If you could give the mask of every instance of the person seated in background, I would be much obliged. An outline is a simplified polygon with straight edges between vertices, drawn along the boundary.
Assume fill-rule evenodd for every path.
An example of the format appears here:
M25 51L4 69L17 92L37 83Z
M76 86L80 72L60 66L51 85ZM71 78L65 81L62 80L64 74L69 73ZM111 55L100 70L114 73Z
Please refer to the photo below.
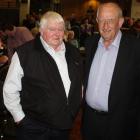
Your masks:
M91 36L93 31L93 25L89 23L89 22L88 18L84 18L86 19L83 19L81 26L81 30L80 41L80 45L83 46L84 46L84 43L87 37Z
M82 33L86 35L87 36L93 35L92 34L93 27L91 23L90 25L88 18L86 18L83 20L83 24L82 22L81 27Z
M75 37L74 31L70 30L69 32L68 30L67 41L71 44L73 45L77 48L79 48L79 45L77 39Z
M15 50L15 47L16 49L19 45L20 46L26 42L32 40L34 38L31 32L25 27L17 27L13 25L8 23L8 24L3 25L2 28L3 32L7 35L7 44L6 44L7 46L9 59L11 58Z

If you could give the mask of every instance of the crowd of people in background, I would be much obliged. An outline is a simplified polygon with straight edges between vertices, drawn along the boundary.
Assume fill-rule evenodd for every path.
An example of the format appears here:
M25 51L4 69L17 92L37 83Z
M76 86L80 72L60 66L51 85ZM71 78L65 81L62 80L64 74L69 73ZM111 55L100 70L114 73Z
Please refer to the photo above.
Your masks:
M66 26L66 31L70 31L70 35L71 34L71 30L74 31L74 38L77 39L78 43L79 43L79 47L84 47L84 45L83 43L85 39L86 38L91 35L92 35L96 32L98 32L98 30L96 20L95 13L96 12L89 10L93 8L90 7L85 16L79 16L75 14L77 13L73 13L68 17L64 17ZM40 12L39 14L37 14L33 12L32 14L28 14L24 20L23 21L22 25L26 27L31 31L34 36L38 33L39 21L41 16ZM136 19L129 17L124 17L125 20L123 25L122 28L123 31L126 31L138 37L139 39L140 25L140 18ZM68 35L68 32L66 32L66 35Z
M27 41L32 40L38 33L39 35L39 25L40 19L42 15L43 14L39 13L32 12L31 14L27 14L21 25L16 25L16 26L10 23L0 23L0 46L2 46L0 58L0 67L2 67L5 65L2 63L9 64L11 60L12 56L16 47L21 45ZM73 45L77 48L81 50L85 49L85 47L84 43L86 38L96 33L98 33L98 29L96 21L95 11L90 6L89 9L85 15L80 17L74 13L73 13L68 17L63 17L65 21L65 32L64 41L67 42L71 43ZM140 19L136 19L129 17L124 17L124 23L122 27L122 31L125 32L132 34L138 38L140 38ZM14 46L12 45L15 44Z

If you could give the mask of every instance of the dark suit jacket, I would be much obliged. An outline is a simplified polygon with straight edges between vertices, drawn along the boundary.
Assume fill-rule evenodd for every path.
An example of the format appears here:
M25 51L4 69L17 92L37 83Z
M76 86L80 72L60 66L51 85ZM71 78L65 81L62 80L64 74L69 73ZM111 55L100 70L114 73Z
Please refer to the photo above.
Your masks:
M117 58L114 70L110 88L109 95L108 107L109 109L108 111L111 117L110 120L110 126L109 133L111 140L120 140L120 138L125 138L131 133L136 129L138 123L140 118L139 114L140 110L139 108L140 100L140 41L132 36L127 35L123 34L121 40ZM86 90L89 73L90 67L95 54L100 36L98 35L94 35L88 39L85 45L87 51L86 52L86 68L85 81L84 86L85 84L85 90Z

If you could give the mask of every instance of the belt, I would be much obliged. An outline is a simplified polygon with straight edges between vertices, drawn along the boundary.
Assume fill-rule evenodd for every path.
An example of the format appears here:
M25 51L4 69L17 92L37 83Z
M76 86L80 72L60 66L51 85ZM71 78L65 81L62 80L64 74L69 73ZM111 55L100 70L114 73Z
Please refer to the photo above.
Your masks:
M98 115L105 115L103 116L108 115L109 115L109 112L97 110L93 108L92 108L88 105L87 105L89 109L93 112Z
M103 111L97 110L92 108L92 110L95 114L100 115L109 115L109 113L105 111Z

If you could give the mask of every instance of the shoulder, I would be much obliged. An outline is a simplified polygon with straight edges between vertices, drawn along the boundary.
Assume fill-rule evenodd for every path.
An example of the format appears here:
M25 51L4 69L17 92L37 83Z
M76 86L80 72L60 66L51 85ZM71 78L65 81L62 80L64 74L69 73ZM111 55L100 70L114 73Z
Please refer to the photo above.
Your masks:
M31 50L32 50L34 45L32 44L34 44L34 40L31 40L27 42L16 48L16 51L19 52L27 52Z
M71 44L67 42L65 42L66 52L66 58L68 56L70 58L81 59L80 50Z
M25 52L23 51L27 51L26 52L33 50L37 50L38 52L38 50L43 48L42 44L40 40L40 36L38 35L39 36L35 36L37 37L31 40L27 41L23 44L17 48L16 47L16 51L20 52L19 51Z
M20 27L16 27L16 30L21 31L28 31L30 30L26 27L22 26Z
M26 59L33 56L34 57L36 55L41 55L39 54L43 51L41 50L44 50L40 40L39 38L35 38L35 39L28 41L22 45L17 48L16 47L16 51L20 59L25 59L28 60Z
M16 27L16 34L19 36L26 36L29 37L27 36L32 35L29 29L28 28L23 26L24 27Z
M129 42L133 42L134 43L135 42L136 43L140 42L140 39L139 39L135 36L131 34L129 34L123 33L122 36L122 40L125 40Z
M85 41L85 46L89 45L93 45L93 44L98 42L100 38L100 35L98 34L93 34L93 35L88 37Z
M131 52L132 53L134 53L135 59L136 57L139 62L140 58L140 39L136 38L134 35L128 34L123 34L122 37L121 44L127 47Z
M71 52L73 52L78 53L79 51L79 49L75 47L75 46L68 42L64 42L66 49L66 51Z
M121 43L126 46L133 49L134 51L134 49L139 50L140 50L140 39L136 38L134 35L128 34L122 34L122 36Z
M18 57L22 66L24 66L24 65L28 63L26 62L32 61L36 61L34 60L41 56L42 52L42 49L44 53L43 47L41 46L41 42L39 45L36 39L34 39L32 40L27 42L22 45L16 49L16 51L18 55Z
M92 36L88 37L85 41L84 45L86 52L87 53L91 53L94 48L97 48L98 42L100 38L100 35L98 34L93 34Z

